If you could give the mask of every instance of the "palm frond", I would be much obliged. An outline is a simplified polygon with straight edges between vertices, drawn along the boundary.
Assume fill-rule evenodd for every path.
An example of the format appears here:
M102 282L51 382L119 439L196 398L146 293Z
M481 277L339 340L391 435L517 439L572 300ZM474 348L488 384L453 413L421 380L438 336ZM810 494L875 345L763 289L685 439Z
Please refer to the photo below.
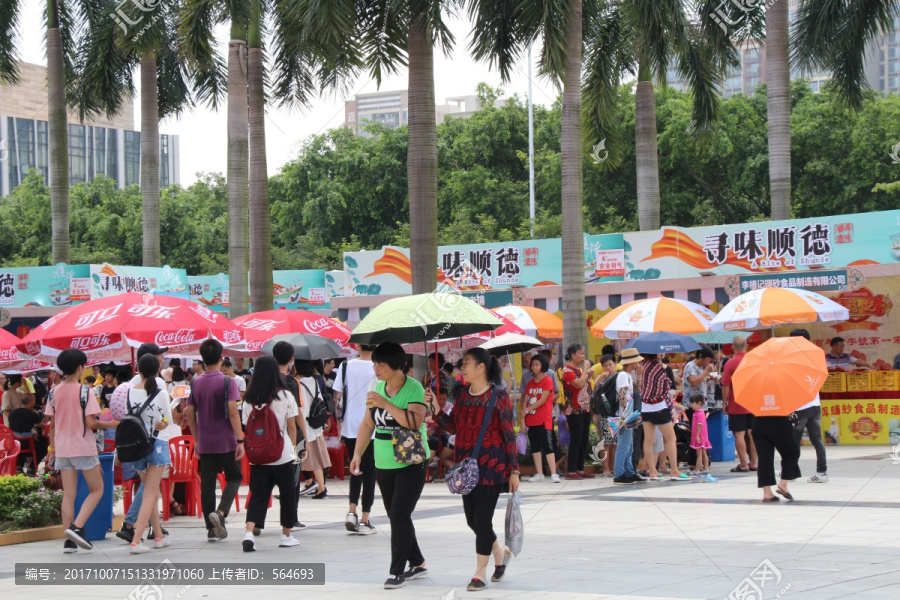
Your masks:
M503 82L509 82L515 62L529 44L533 42L538 33L537 28L524 22L522 0L469 0L467 9L469 18L473 23L473 32L472 39L468 47L474 58L479 61L486 61L492 69L495 65L500 73Z
M225 19L228 13L220 9L218 0L184 0L177 16L176 23L179 51L192 75L193 87L198 101L206 104L217 111L227 92L227 63L216 47L216 41L213 34L215 25ZM246 17L239 13L236 18L241 19ZM240 6L246 3L237 2Z
M181 114L187 109L192 108L194 104L191 92L190 79L185 62L178 53L174 30L174 19L171 15L159 20L167 23L161 28L164 37L159 47L155 50L157 73L158 112L160 120Z
M18 82L19 70L17 65L18 55L16 46L18 39L17 30L20 13L20 0L4 0L0 5L0 84L14 84Z
M586 31L583 77L582 112L585 125L585 140L591 145L604 142L610 157L603 164L604 169L616 168L621 162L624 149L624 141L620 134L617 105L621 84L626 76L635 74L635 39L622 12L612 7L601 16L596 16L590 30Z
M122 107L124 100L134 96L135 91L132 72L136 65L134 57L123 52L116 46L116 30L118 26L113 17L110 7L115 7L114 3L106 1L100 11L92 16L92 25L86 28L80 40L74 63L75 78L67 81L67 99L69 107L78 113L80 121L90 119L102 113L110 117L119 113Z
M830 72L833 86L840 100L858 110L861 106L868 86L865 71L866 54L868 45L880 35L894 30L894 18L900 14L900 0L855 0L851 2L841 2L837 0L808 0L801 5L792 33L793 59L800 68L819 68Z
M407 46L410 18L408 7L402 2L395 0L368 0L361 3L364 9L360 14L359 29L361 36L361 46L366 59L366 67L371 73L379 87L385 75L397 74L400 68L407 66Z

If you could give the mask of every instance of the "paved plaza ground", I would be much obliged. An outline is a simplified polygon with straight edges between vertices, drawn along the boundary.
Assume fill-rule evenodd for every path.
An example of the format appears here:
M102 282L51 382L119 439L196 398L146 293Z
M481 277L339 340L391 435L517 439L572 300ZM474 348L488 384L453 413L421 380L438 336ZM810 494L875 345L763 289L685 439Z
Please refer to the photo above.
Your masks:
M379 534L365 537L347 535L343 525L349 481L328 480L329 498L323 500L301 499L301 520L310 527L294 535L304 542L298 548L278 549L277 502L269 514L266 531L257 539L257 553L241 552L244 512L230 515L228 540L209 544L199 519L179 516L167 523L173 546L144 556L129 556L125 543L110 535L91 550L64 556L61 541L34 543L0 548L0 598L37 600L47 598L127 598L135 586L15 586L13 563L55 562L91 566L199 562L233 568L247 562L268 563L325 562L327 583L323 586L181 586L166 586L153 600L240 598L317 598L365 600L370 598L593 599L604 598L759 599L751 585L762 585L763 598L822 600L833 598L884 599L900 598L900 469L888 447L828 447L830 482L822 484L805 483L814 466L814 451L804 446L801 464L805 477L790 487L796 501L762 504L754 475L729 474L730 463L712 465L720 483L660 483L620 487L605 479L524 485L525 546L522 554L511 563L504 581L475 594L464 589L474 570L474 536L465 525L460 498L449 495L443 483L427 484L414 517L420 543L428 561L429 575L393 592L381 589L389 564L389 526L378 497L373 515ZM501 536L506 499L502 496L494 522Z

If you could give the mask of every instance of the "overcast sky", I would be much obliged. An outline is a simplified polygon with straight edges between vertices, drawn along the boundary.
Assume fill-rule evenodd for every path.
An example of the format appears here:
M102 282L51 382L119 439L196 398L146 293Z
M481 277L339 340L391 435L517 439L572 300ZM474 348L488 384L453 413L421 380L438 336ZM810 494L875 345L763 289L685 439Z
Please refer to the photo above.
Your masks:
M160 132L180 135L181 181L185 186L194 183L198 172L226 172L226 112L224 107L217 113L201 105L177 119L167 119L160 124ZM301 111L285 111L270 107L267 111L266 127L268 168L270 175L277 173L282 165L295 155L298 147L308 136L342 125L344 117L343 102L348 99L332 97L318 99L311 108ZM500 79L498 72L489 70L486 64L476 63L466 52L470 28L468 20L464 17L452 19L451 26L457 42L451 56L447 59L439 50L435 50L435 79L437 104L443 104L446 97L474 94L479 81L499 87ZM21 60L46 66L42 12L45 3L34 0L26 1L20 21L18 46ZM509 84L504 87L507 96L517 93L527 97L527 60L523 57ZM534 104L549 105L556 96L553 86L547 80L535 78L534 83ZM381 89L385 91L407 89L407 74L405 70L398 75L384 79ZM370 93L378 90L373 79L365 77L355 83L352 93ZM222 26L217 37L223 57L227 53L228 29ZM135 130L140 127L139 98L135 98Z

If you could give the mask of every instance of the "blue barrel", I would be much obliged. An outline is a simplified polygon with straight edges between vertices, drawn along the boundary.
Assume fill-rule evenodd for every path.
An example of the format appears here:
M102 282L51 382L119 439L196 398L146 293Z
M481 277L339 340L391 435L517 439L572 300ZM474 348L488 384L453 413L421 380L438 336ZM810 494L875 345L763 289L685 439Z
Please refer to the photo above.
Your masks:
M84 530L88 540L93 541L105 539L107 532L112 528L113 522L114 490L114 454L101 454L99 457L104 487L102 497L84 526ZM76 517L89 492L87 483L79 470L78 475L78 483L75 504L75 513Z
M735 460L735 442L733 434L728 427L728 422L727 415L722 411L710 411L708 416L709 438L712 448L709 452L711 462L731 462Z

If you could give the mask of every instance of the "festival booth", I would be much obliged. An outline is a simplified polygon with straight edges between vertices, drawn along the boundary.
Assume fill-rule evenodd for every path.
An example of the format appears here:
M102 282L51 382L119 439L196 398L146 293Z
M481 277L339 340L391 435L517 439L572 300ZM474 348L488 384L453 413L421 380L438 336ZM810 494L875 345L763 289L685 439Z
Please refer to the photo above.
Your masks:
M893 314L893 300L900 292L900 210L890 211L795 220L690 228L666 227L656 231L584 236L586 327L590 327L611 310L633 300L663 296L696 302L715 312L745 291L767 287L802 288L822 294L849 308L849 321L805 324L817 346L830 351L829 341L837 335L846 339L846 352L888 369L900 350L900 320ZM438 247L437 281L452 283L461 293L492 309L509 303L530 306L561 315L561 239L552 239ZM900 442L900 395L897 371L838 375L823 390L823 431L830 443L883 444ZM344 270L327 272L327 294L340 319L351 327L387 298L411 294L411 269L408 249L386 246L379 250L344 253ZM596 362L609 339L589 337L588 359ZM756 345L769 335L786 336L793 327L786 326L750 335L750 344ZM733 333L724 332L699 341L717 344L728 354ZM680 367L681 358L673 355L672 367Z

